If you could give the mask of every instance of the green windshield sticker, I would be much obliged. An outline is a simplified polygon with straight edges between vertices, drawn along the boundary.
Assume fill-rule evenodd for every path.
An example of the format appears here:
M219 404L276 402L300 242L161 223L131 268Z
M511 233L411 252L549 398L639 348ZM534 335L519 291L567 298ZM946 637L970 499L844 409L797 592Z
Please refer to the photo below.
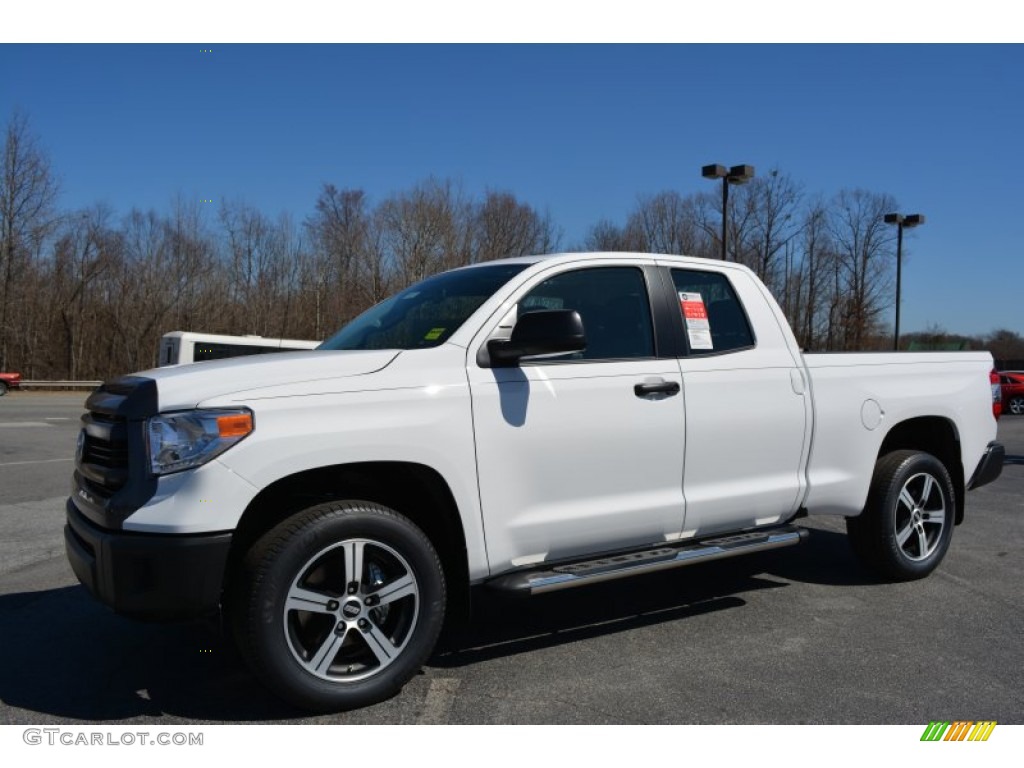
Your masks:
M436 340L442 336L446 329L444 328L433 328L425 335L424 339L428 341L432 341Z

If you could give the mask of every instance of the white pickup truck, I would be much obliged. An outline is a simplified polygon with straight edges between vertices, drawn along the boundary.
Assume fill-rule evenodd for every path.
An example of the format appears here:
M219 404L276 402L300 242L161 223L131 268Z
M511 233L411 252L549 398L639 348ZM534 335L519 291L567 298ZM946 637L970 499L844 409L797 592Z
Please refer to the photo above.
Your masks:
M475 585L529 595L795 544L806 534L792 522L808 514L844 516L855 553L887 579L923 578L940 563L965 512L965 492L999 476L1004 452L997 437L988 353L802 354L775 300L750 271L735 264L672 256L578 253L490 262L437 275L407 289L356 318L317 350L148 370L108 382L87 399L64 535L70 564L90 592L122 614L151 619L187 618L220 611L256 674L276 693L302 707L326 711L366 705L396 693L430 656L446 616L463 612Z

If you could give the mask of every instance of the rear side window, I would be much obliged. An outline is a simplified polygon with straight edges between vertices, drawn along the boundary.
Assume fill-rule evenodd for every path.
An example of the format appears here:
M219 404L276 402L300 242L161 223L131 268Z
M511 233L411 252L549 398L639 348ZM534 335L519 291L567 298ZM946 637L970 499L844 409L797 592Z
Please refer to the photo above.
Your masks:
M721 353L753 347L755 342L747 317L728 279L721 273L673 269L672 275L679 302L690 353L695 355Z

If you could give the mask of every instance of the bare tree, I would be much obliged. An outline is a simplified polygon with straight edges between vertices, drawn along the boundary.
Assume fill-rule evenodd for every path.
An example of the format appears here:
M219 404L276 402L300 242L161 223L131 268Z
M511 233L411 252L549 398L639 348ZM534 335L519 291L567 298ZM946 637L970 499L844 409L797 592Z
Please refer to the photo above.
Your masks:
M240 202L222 204L219 218L226 235L228 278L231 317L228 331L234 333L256 333L260 335L276 335L280 332L281 284L287 271L285 247L280 227L255 208Z
M799 212L802 196L802 188L792 178L776 169L772 169L765 175L756 177L750 184L746 199L751 211L751 230L749 242L752 259L749 265L774 293L781 294L788 280L790 263L780 265L780 255L792 252L790 247L800 231L801 222Z
M366 247L361 259L356 264L354 284L356 291L352 306L355 311L361 311L380 302L392 293L396 280L393 259L386 247L385 229L386 230L385 216L379 208L373 211L367 231Z
M585 251L602 251L619 252L635 250L641 250L631 240L624 229L619 227L607 219L601 219L589 229L582 244L577 249Z
M87 359L86 350L87 341L96 335L87 333L86 328L90 325L98 305L90 291L114 258L114 253L120 248L119 235L108 226L111 211L101 206L66 217L61 233L54 247L51 265L55 316L59 319L63 345L63 375L70 379L75 379L84 373L82 362Z
M440 271L470 263L472 239L471 222L471 208L458 188L451 181L430 179L407 192L399 194L383 202L381 208L384 242L393 259L400 287L423 279Z
M819 345L823 336L828 334L829 315L822 311L828 301L830 284L828 277L835 258L828 228L828 212L824 203L817 199L806 211L801 229L801 244L802 252L799 267L794 271L786 297L793 299L786 302L787 315L802 347L812 349Z
M339 189L330 184L325 184L317 200L315 213L306 220L305 225L311 239L314 254L313 275L316 338L320 338L339 322L350 318L356 311L355 295L359 292L355 276L363 270L363 263L372 259L370 248L373 237L373 216L369 209L365 192L357 189Z
M693 255L700 246L703 236L699 211L694 197L684 197L673 191L665 191L655 195L640 197L636 207L627 220L626 230L627 238L638 250L656 253Z
M7 368L12 298L20 293L15 289L32 256L57 221L54 206L58 189L49 161L30 132L28 118L16 112L8 123L5 135L2 164L0 168L0 370Z
M174 314L185 295L181 288L190 284L197 274L194 260L190 262L182 236L177 236L171 222L151 210L145 213L134 208L122 221L120 231L122 247L102 276L104 324L113 345L109 357L109 365L121 370L137 370L158 364L156 357L160 335L171 330L178 330Z
M990 351L998 364L1005 368L1024 368L1024 338L1019 333L1004 328L993 331L983 340L984 348Z
M289 214L282 212L276 223L276 248L280 251L275 261L275 270L274 279L276 294L275 316L277 320L278 334L288 338L315 338L303 329L301 285L301 267L306 258L305 244L301 235L301 229L297 227Z
M757 201L752 193L750 184L730 186L728 211L723 213L721 192L701 192L693 200L695 221L705 235L693 255L711 258L721 258L721 224L723 215L727 217L726 235L727 239L727 259L741 263L753 268L757 258L751 243L754 232Z
M109 362L125 370L136 370L154 365L154 349L143 350L143 339L148 338L153 324L165 316L173 300L165 289L166 283L162 279L166 254L163 241L163 223L153 210L146 215L134 208L123 221L121 231L122 247L107 273L107 278L103 283L103 312L110 339Z
M530 206L517 200L511 193L488 191L482 203L475 207L474 224L474 245L472 255L472 261L486 261L503 258L552 252L560 240L550 216L542 216Z
M46 160L27 132L27 120L17 117L8 125L0 190L0 365L14 364L34 377L82 376L96 378L154 365L159 336L173 329L321 339L361 311L408 284L451 267L509 256L549 252L559 246L560 234L553 220L510 192L489 190L478 198L465 195L456 183L431 178L371 206L363 190L323 186L313 212L297 227L286 213L275 219L242 202L224 203L214 226L208 225L207 210L193 201L173 200L167 213L132 211L117 224L102 206L56 218L54 202L56 189ZM777 295L801 345L808 348L861 349L876 345L888 335L881 316L892 303L893 235L881 215L897 207L889 195L846 189L827 201L804 201L800 185L778 170L732 190L728 220L730 257L753 268ZM706 191L688 196L665 191L640 197L622 225L601 219L587 232L581 249L661 252L720 258L720 196ZM993 349L1015 348L1006 333L991 337Z
M171 287L178 295L169 330L211 330L228 322L226 318L227 303L223 300L229 288L226 283L225 270L217 264L214 239L206 227L203 210L198 203L179 197L172 201L171 212L165 224L165 239L169 260L167 280Z
M837 253L838 293L844 298L843 323L839 349L864 349L871 334L879 332L879 316L892 302L891 280L894 263L893 252L894 235L883 221L884 214L897 208L896 201L889 195L857 189L840 191L834 199L830 220L830 229Z

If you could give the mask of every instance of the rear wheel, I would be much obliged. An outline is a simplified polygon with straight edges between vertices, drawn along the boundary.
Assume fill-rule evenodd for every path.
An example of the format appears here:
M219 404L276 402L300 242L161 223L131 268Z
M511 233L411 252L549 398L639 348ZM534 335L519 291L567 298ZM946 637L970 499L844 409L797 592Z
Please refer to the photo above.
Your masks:
M254 671L271 690L298 707L320 711L349 709L375 703L396 693L420 668L434 648L445 614L445 585L440 561L425 534L408 519L381 505L355 501L326 503L312 507L268 532L247 555L243 603L236 626L240 646Z
M8 390L8 386L5 381L0 381L0 397L4 396Z
M862 562L884 578L896 581L911 580L925 577L935 569L944 557L951 541L955 512L953 485L946 467L931 454L901 449L884 456L877 461L865 509L860 516L847 519L847 528L852 548Z
M1009 409L1012 414L1019 415L1024 415L1024 397L1012 397L1009 402Z

